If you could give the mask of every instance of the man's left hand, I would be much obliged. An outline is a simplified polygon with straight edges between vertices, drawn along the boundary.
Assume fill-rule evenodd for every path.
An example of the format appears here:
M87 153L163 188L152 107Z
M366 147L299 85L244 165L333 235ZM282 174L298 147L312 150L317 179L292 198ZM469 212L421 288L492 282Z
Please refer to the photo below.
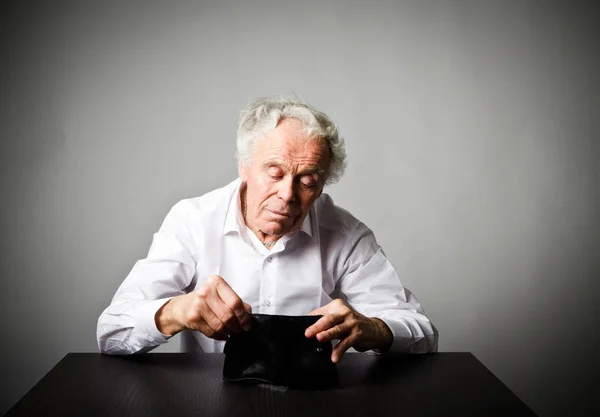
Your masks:
M308 315L323 315L316 323L306 329L305 334L307 338L316 337L320 342L324 342L339 339L339 343L334 347L331 358L334 363L338 362L346 351L351 347L360 352L376 348L380 351L387 351L392 344L393 336L388 326L380 319L367 317L357 312L347 305L341 299L337 299L324 306L313 311Z

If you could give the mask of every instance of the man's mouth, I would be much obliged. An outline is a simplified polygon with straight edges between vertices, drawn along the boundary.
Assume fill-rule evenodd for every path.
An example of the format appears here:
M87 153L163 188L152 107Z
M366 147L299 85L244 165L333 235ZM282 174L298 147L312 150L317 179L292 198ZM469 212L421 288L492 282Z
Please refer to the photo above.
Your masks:
M271 209L267 209L269 212L278 216L285 217L293 217L295 216L294 213L293 213L282 211L275 210Z

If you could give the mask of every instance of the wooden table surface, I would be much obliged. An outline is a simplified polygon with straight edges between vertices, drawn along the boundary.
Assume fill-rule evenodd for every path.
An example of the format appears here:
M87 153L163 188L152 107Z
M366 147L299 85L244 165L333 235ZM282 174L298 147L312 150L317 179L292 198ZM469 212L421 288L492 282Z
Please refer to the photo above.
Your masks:
M198 355L175 353L152 353L123 357L107 356L96 353L69 353L8 412L7 416L218 416L300 416L305 417L332 416L535 416L532 411L470 353L441 353L390 357L353 353L346 354L338 366L340 383L337 387L326 390L295 390L278 387L241 385L224 382L222 378L223 354Z

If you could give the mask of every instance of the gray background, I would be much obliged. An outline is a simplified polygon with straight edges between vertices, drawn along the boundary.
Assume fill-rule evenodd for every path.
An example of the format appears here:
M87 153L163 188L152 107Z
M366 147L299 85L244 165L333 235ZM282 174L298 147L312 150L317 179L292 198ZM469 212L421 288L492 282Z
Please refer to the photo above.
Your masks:
M200 195L235 178L234 142L237 113L255 96L294 92L330 114L347 140L348 174L327 192L372 228L406 285L415 292L440 332L440 351L471 351L540 416L577 415L591 405L591 395L599 393L597 347L600 312L597 304L600 249L599 97L599 9L595 1L421 1L202 2L174 4L118 2L2 2L0 7L1 263L1 413L7 410L68 352L96 352L96 320L136 260L146 255L152 237L168 210L179 199Z

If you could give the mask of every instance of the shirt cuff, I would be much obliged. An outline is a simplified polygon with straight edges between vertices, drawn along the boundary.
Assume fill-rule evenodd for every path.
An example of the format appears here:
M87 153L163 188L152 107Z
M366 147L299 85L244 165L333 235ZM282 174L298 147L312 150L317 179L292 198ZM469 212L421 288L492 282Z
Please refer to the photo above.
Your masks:
M411 341L411 334L407 327L401 322L396 321L382 318L378 318L381 320L387 325L392 333L393 337L392 343L390 347L387 351L383 352L377 349L373 349L374 354L393 354L408 353Z
M139 306L136 310L136 315L137 327L142 331L146 333L146 339L153 344L165 344L172 336L163 335L158 329L156 325L155 318L156 312L168 301L173 297L171 297L162 299L150 301Z

